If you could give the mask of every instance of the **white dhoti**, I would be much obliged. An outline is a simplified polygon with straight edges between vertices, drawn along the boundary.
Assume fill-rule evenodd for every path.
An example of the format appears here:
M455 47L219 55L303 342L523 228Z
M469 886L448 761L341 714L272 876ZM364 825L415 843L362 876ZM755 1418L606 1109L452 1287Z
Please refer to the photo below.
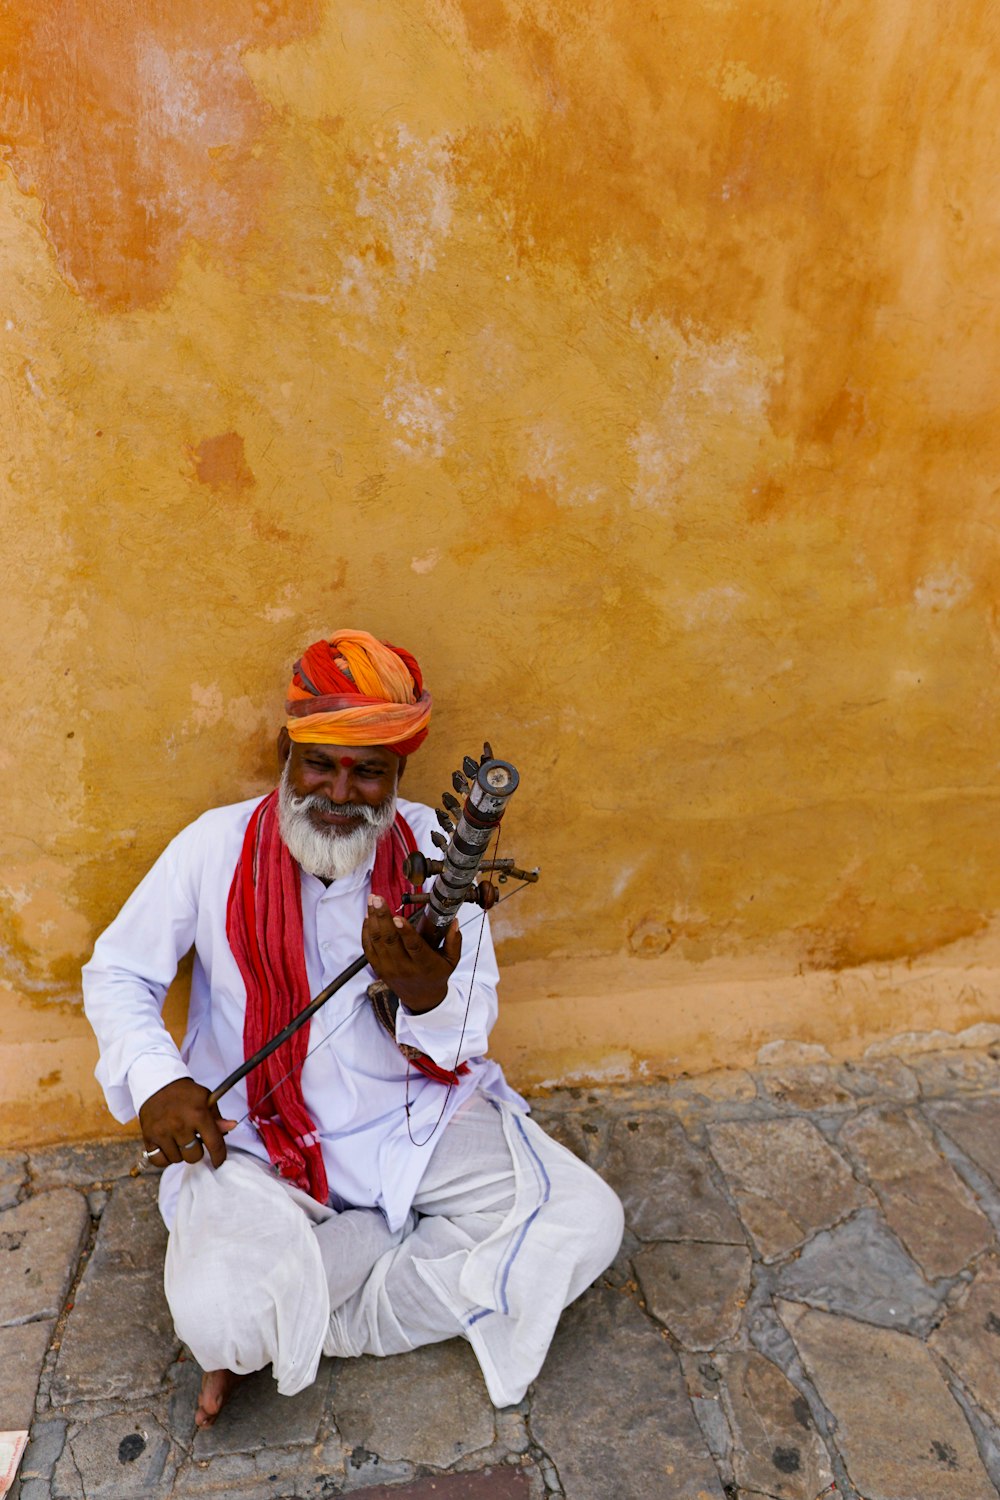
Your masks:
M271 1364L280 1392L291 1396L314 1380L320 1355L395 1354L459 1335L468 1339L478 1358L491 1399L498 1407L518 1402L541 1367L560 1314L611 1262L622 1239L623 1215L617 1196L595 1173L509 1105L476 1094L453 1117L434 1146L407 1224L393 1234L377 1210L332 1211L289 1186L253 1156L233 1152L217 1172L204 1161L185 1170L167 1253L164 1286L179 1334L204 1369L227 1368L242 1374Z

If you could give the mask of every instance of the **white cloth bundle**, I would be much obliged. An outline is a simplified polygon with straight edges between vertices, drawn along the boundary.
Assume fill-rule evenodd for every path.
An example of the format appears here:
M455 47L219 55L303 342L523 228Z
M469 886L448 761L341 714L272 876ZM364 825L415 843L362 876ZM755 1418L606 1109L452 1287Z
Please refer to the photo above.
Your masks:
M293 1395L314 1382L330 1314L328 1287L314 1226L333 1214L304 1193L284 1183L255 1157L231 1150L221 1168L213 1169L206 1159L186 1169L181 1183L174 1226L169 1238L164 1269L164 1287L177 1332L205 1370L226 1369L246 1375L271 1363L280 1394Z

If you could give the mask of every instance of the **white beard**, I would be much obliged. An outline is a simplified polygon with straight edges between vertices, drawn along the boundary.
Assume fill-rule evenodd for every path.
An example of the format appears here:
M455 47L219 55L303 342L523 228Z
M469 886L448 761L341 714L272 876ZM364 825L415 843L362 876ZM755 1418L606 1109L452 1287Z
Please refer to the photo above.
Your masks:
M376 808L365 804L336 805L318 794L296 797L289 786L287 761L279 785L278 813L280 834L293 859L308 873L329 880L341 879L373 857L379 837L392 826L396 811L396 792ZM342 812L349 811L366 820L358 828L347 832L316 827L308 816L311 809Z

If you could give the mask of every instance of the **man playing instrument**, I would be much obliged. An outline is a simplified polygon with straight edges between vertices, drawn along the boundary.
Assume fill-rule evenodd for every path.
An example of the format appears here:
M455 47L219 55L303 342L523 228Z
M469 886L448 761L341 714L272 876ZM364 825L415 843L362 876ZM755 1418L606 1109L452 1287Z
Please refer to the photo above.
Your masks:
M309 647L295 665L279 742L281 783L270 795L207 812L174 839L101 937L84 972L85 1007L101 1048L97 1076L117 1120L139 1116L147 1162L162 1169L159 1206L170 1231L163 1280L176 1329L204 1370L196 1423L210 1426L239 1378L270 1365L280 1393L291 1396L313 1382L321 1355L392 1354L459 1335L472 1343L494 1405L517 1403L540 1368L561 1311L611 1263L623 1233L620 1203L604 1182L538 1128L487 1053L498 977L486 914L453 925L436 951L405 920L403 859L416 848L433 858L434 811L396 795L406 759L426 737L432 704L413 656L362 631L343 630ZM371 969L400 1000L393 1023L368 998L369 970L344 985L305 1026L211 1107L209 1090L270 1039L363 949ZM162 1021L162 1006L179 961L195 948L186 1036L178 1050Z

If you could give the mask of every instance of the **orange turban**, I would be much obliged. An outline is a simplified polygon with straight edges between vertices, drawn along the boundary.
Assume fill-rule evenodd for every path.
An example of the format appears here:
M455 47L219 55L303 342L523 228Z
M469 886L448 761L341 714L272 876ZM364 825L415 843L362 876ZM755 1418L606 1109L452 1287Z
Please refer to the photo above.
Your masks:
M294 742L345 745L384 745L403 757L416 750L427 736L432 704L431 696L424 689L420 668L414 656L363 631L344 630L311 645L295 665L286 703L288 733Z

